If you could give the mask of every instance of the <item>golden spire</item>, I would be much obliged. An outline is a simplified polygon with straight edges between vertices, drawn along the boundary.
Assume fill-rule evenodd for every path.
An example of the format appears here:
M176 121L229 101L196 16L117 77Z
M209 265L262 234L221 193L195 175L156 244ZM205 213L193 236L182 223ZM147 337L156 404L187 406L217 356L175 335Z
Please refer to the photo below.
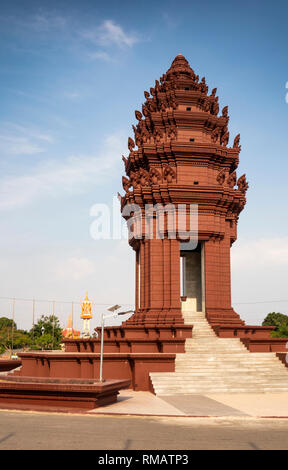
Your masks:
M72 321L71 316L69 313L67 328L67 330L71 329L72 331Z
M86 296L84 300L81 305L81 319L91 319L92 317L92 311L91 302L88 297L88 290L86 293Z

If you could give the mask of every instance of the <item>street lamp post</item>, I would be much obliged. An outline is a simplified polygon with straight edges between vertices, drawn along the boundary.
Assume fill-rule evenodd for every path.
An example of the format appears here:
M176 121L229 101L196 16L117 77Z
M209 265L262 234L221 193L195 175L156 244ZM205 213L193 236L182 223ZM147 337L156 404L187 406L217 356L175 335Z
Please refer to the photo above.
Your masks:
M41 328L41 333L43 338L44 330L45 332L44 324ZM43 341L42 344L42 352L44 350L43 345Z
M116 309L117 310L122 306L116 305L115 305L111 307L106 310L113 312L112 314L107 314L109 315L102 314L101 323L101 336L100 357L100 368L99 381L103 383L103 360L104 340L104 324L106 319L112 318L116 318L121 315L123 315L134 312L133 310L125 311L116 313Z

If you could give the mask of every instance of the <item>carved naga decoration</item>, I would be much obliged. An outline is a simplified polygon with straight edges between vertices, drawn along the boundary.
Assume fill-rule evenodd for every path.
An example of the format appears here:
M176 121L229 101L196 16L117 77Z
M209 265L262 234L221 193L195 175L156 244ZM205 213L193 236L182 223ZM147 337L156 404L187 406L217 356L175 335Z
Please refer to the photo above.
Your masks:
M139 174L136 173L131 171L130 176L130 180L131 184L133 187L133 189L137 189L141 186L140 181L140 180Z
M201 92L207 94L208 92L208 86L206 84L205 76L204 78L203 76L199 85L199 88Z
M128 148L130 151L131 153L135 147L135 143L133 139L130 137L128 139Z
M120 206L122 211L122 209L126 199L125 196L121 196L121 195L118 191L117 196L117 197L120 202Z
M164 178L166 179L167 183L170 183L176 178L176 174L175 170L171 167L170 166L166 166L165 168L164 166Z
M225 179L225 169L222 169L218 174L216 180L217 178L217 182L222 185L224 183Z
M215 97L216 96L217 88L213 88L211 93L211 97Z
M160 171L156 168L154 167L150 169L150 174L149 172L150 178L150 180L152 184L160 184L162 181L162 177Z
M223 132L222 137L221 135L220 141L223 146L227 146L229 141L229 133L227 129L224 129Z
M217 127L212 131L211 136L211 138L213 143L216 143L219 137L220 133L220 129Z
M126 193L129 192L129 188L131 187L131 181L127 178L124 176L122 176L122 186L124 190Z
M211 108L211 103L209 98L208 97L204 103L204 111L206 112L210 112Z
M222 117L227 118L228 116L228 106L225 106L222 110Z
M234 188L234 187L236 184L237 178L235 170L234 172L230 174L227 180L227 183L230 188Z
M141 168L139 172L139 181L142 187L143 186L148 186L150 182L149 173L148 171L143 168Z
M217 116L219 112L219 107L218 98L217 96L212 104L211 109L211 114L215 115L216 116Z
M239 148L237 149L241 150L240 141L240 134L237 134L234 140L233 147L234 148Z
M135 111L135 116L138 121L141 121L142 117L142 113L140 111L136 110Z
M242 193L246 193L246 192L249 187L249 185L246 179L246 174L244 174L238 179L237 184L238 188Z
M122 160L124 163L126 173L127 173L128 163L128 162L127 158L123 155L122 156Z

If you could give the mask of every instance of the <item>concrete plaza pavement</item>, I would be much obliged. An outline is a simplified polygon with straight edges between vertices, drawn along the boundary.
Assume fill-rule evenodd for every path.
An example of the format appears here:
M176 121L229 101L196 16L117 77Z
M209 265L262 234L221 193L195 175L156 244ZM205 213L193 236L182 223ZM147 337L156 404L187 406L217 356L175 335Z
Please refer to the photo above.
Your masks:
M288 392L274 393L244 393L240 394L230 393L199 395L184 395L156 396L148 392L137 392L130 390L122 390L119 394L117 403L92 410L88 413L95 414L159 416L213 417L236 416L265 417L277 417L288 418Z

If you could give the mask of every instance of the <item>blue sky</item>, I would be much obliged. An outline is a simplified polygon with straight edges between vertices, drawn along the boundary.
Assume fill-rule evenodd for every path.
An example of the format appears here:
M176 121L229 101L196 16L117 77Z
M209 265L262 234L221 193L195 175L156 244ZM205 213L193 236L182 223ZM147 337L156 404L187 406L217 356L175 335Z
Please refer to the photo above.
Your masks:
M232 250L232 292L236 310L250 323L259 323L270 310L278 310L287 313L288 302L253 304L249 302L288 300L287 287L288 242L286 209L287 193L287 128L288 106L286 99L288 77L287 62L287 2L246 2L154 2L42 1L10 2L3 0L1 4L0 31L0 84L1 90L0 135L1 286L0 297L32 298L77 301L85 295L86 289L97 304L114 303L129 304L134 302L134 256L125 241L94 241L88 232L91 224L90 208L96 203L112 204L112 197L122 191L121 178L124 172L121 154L128 155L127 140L135 123L134 109L140 109L144 99L143 91L150 88L169 67L174 57L181 52L199 76L205 76L210 89L216 87L221 107L228 105L230 118L229 128L231 139L240 131L242 148L238 175L246 173L249 184L246 207L239 220L238 240ZM29 326L31 318L31 302L16 302L16 319L20 325ZM57 313L65 323L71 305L58 302ZM0 298L1 316L11 312L11 303ZM37 315L50 310L51 304L38 302ZM96 321L103 306L95 305Z

